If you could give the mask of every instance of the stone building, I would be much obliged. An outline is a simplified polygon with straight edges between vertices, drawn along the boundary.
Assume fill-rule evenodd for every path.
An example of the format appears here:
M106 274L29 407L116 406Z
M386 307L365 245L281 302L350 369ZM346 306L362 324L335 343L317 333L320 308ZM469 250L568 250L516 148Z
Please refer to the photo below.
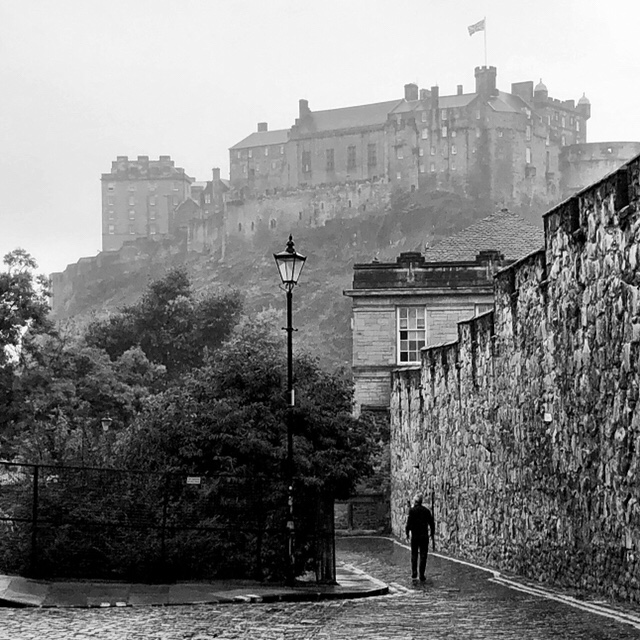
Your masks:
M136 160L131 160L126 156L119 156L112 164L111 171L101 175L102 207L102 251L113 251L119 249L125 242L143 237L160 239L168 236L173 230L173 218L176 207L190 195L190 186L193 181L182 168L177 168L169 156L160 156L158 160L149 160L149 156L138 156Z
M640 457L638 453L640 433L640 155L615 172L550 210L544 217L544 246L496 273L493 285L495 310L458 323L455 340L423 349L419 362L393 371L391 405L391 506L393 531L401 535L411 494L424 491L434 508L439 549L472 561L571 588L584 589L608 597L640 602Z
M312 112L307 100L300 100L298 117L291 129L268 132L266 123L260 123L257 131L230 148L231 187L248 197L294 188L382 179L390 185L410 189L423 187L461 191L468 195L488 198L497 203L529 202L536 198L543 202L556 202L560 196L561 168L558 161L561 148L587 142L587 121L592 113L589 102L584 96L578 101L552 99L542 81L534 87L533 82L513 83L509 93L498 89L496 67L477 67L475 71L475 90L466 94L460 84L455 95L440 96L438 86L420 90L416 84L405 85L403 98L372 104Z
M352 368L355 386L356 414L363 410L386 410L389 405L391 373L396 367L419 363L422 347L449 341L457 336L457 322L482 313L493 306L493 275L495 270L516 260L543 243L543 231L507 209L498 212L443 240L422 254L415 252L401 254L394 263L378 263L355 264L352 288L344 292L352 301Z

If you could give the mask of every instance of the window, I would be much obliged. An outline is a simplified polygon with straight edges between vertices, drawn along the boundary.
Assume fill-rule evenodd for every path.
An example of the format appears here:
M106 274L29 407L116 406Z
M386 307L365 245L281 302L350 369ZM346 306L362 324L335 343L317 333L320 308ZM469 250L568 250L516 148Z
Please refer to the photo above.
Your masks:
M178 204L178 196L175 196L174 194L172 202L174 206L177 206Z
M115 218L114 210L109 210L108 215L109 219L111 220Z
M401 172L397 172L396 177L397 180L401 180L402 179L402 175Z
M526 141L531 141L531 136L532 134L531 127L530 125L526 125Z
M456 169L456 167L455 160L451 160L450 165L450 170L455 171Z
M566 126L566 119L564 115L563 115L561 119L561 125L564 129Z
M237 151L237 159L241 159L241 152L239 151Z
M448 153L449 149L447 144L444 144L442 147L442 153L443 157L448 157Z
M248 172L247 165L243 165L243 172L245 176L246 176Z
M528 146L525 150L525 159L527 164L531 164L531 148L529 147Z
M334 149L332 148L326 150L326 171L331 172L335 170L335 158Z
M430 163L430 171L431 173L435 173L436 171L436 166L434 162Z
M436 150L435 146L432 146L430 149L430 154L431 156L435 156L436 154Z
M399 363L420 362L420 351L425 345L426 338L425 311L424 307L399 307L398 312L398 359Z
M377 167L377 144L368 144L368 167Z
M420 147L422 148L419 148L419 156L422 157L424 156L424 148Z
M111 206L114 205L115 201L114 197L110 196L108 196L107 200L107 204Z
M253 220L251 223L251 231L254 231L255 229L255 223Z
M114 235L115 233L115 225L113 224L109 224L108 227L108 234L110 235Z
M209 194L205 194L204 199L205 204L210 204L211 202L211 195Z
M272 162L271 163L271 169L276 169L277 167L277 163L278 162L274 161Z
M251 158L253 157L252 149L249 149L248 152L248 157Z
M107 187L109 191L113 191L115 188L115 183L111 182L109 182Z
M423 111L421 115L421 121L423 122L427 122L427 112L425 111Z
M447 111L444 109L442 109L441 112L441 120L445 121L446 119L447 121Z
M566 137L567 136L563 135L561 137L561 145L564 146L566 145Z
M135 218L135 210L133 209L129 209L128 214L130 220L136 219Z
M157 190L157 184L155 183L150 183L148 189L149 187L149 191L153 191L152 192Z
M477 110L476 113L476 119L479 120L481 116L481 114L480 110Z
M242 232L242 223L238 223L238 231L241 232Z
M448 130L446 126L443 126L442 129L442 137L446 138L448 135Z
M281 145L280 148L280 154L283 155L284 153L284 145Z
M503 136L503 131L501 130L499 130L498 135L501 139Z
M128 191L135 191L136 189L136 188L135 184L129 184L128 187Z
M135 206L135 198L132 196L130 196L128 200L129 206Z
M151 224L149 228L149 231L150 235L156 235L157 233L157 225L153 224Z
M149 197L149 202L150 206L155 206L156 204L156 197L155 195Z
M419 168L419 172L421 173L425 173L425 167L424 163L420 163Z
M402 117L401 115L397 115L396 118L396 122L398 126L401 126L402 124Z
M275 229L277 224L275 219L270 219L269 225L271 229Z
M129 225L129 234L131 235L135 235L136 231L135 230L135 225Z
M456 137L456 132L455 130L451 130L450 132L450 136L454 138Z
M151 220L155 220L157 215L155 209L151 209L149 212L149 217Z
M457 154L457 150L456 145L451 145L451 153L452 155L456 155Z
M347 169L356 169L356 146L348 146L347 151Z
M265 147L264 150L264 155L267 156L269 155L269 151L268 147Z
M396 150L397 159L403 159L403 149L400 145Z
M481 135L481 130L478 128L476 128L476 138L479 138Z
M302 154L302 171L305 173L309 173L311 170L311 155L310 151L303 151Z
M578 119L576 119L576 131L580 131L580 120Z
M427 128L423 128L421 134L422 139L428 139L428 130Z

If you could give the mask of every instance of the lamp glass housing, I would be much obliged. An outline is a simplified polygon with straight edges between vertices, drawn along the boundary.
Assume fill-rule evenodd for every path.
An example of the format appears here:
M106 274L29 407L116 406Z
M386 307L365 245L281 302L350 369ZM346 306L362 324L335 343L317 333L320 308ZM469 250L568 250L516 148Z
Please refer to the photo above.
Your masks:
M287 244L287 248L282 252L273 255L282 281L285 286L292 287L297 284L300 275L307 258L295 251L294 244L291 236L289 236L289 240Z

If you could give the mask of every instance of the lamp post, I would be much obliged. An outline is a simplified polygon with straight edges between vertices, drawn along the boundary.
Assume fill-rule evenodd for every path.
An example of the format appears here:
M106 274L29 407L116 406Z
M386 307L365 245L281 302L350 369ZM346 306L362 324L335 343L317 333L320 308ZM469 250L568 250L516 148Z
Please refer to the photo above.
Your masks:
M292 325L292 290L297 283L307 257L298 254L294 247L294 243L290 234L285 250L273 255L282 281L282 286L286 293L287 307L287 325L284 329L287 333L287 395L288 399L287 422L287 467L286 471L288 490L288 518L287 525L289 569L288 578L291 584L295 578L294 565L294 555L293 486L294 467L293 456L293 408L295 404L295 396L293 386L293 348L292 336L294 329Z

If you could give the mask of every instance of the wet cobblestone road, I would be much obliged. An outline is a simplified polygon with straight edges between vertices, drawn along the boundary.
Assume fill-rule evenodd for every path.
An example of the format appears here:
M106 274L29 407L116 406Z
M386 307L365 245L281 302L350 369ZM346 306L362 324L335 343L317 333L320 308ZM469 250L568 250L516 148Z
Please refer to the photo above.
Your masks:
M606 640L640 638L640 627L585 611L566 604L513 589L493 581L490 573L435 557L429 559L427 584L423 587L414 587L408 577L408 550L387 541L367 539L339 541L339 559L389 584L392 590L391 595L371 598L310 603L246 604L98 609L0 609L0 640L60 640L65 639L138 640L208 640L212 638L293 639L322 639L331 640L359 638L378 639L478 639L543 640L554 638Z

